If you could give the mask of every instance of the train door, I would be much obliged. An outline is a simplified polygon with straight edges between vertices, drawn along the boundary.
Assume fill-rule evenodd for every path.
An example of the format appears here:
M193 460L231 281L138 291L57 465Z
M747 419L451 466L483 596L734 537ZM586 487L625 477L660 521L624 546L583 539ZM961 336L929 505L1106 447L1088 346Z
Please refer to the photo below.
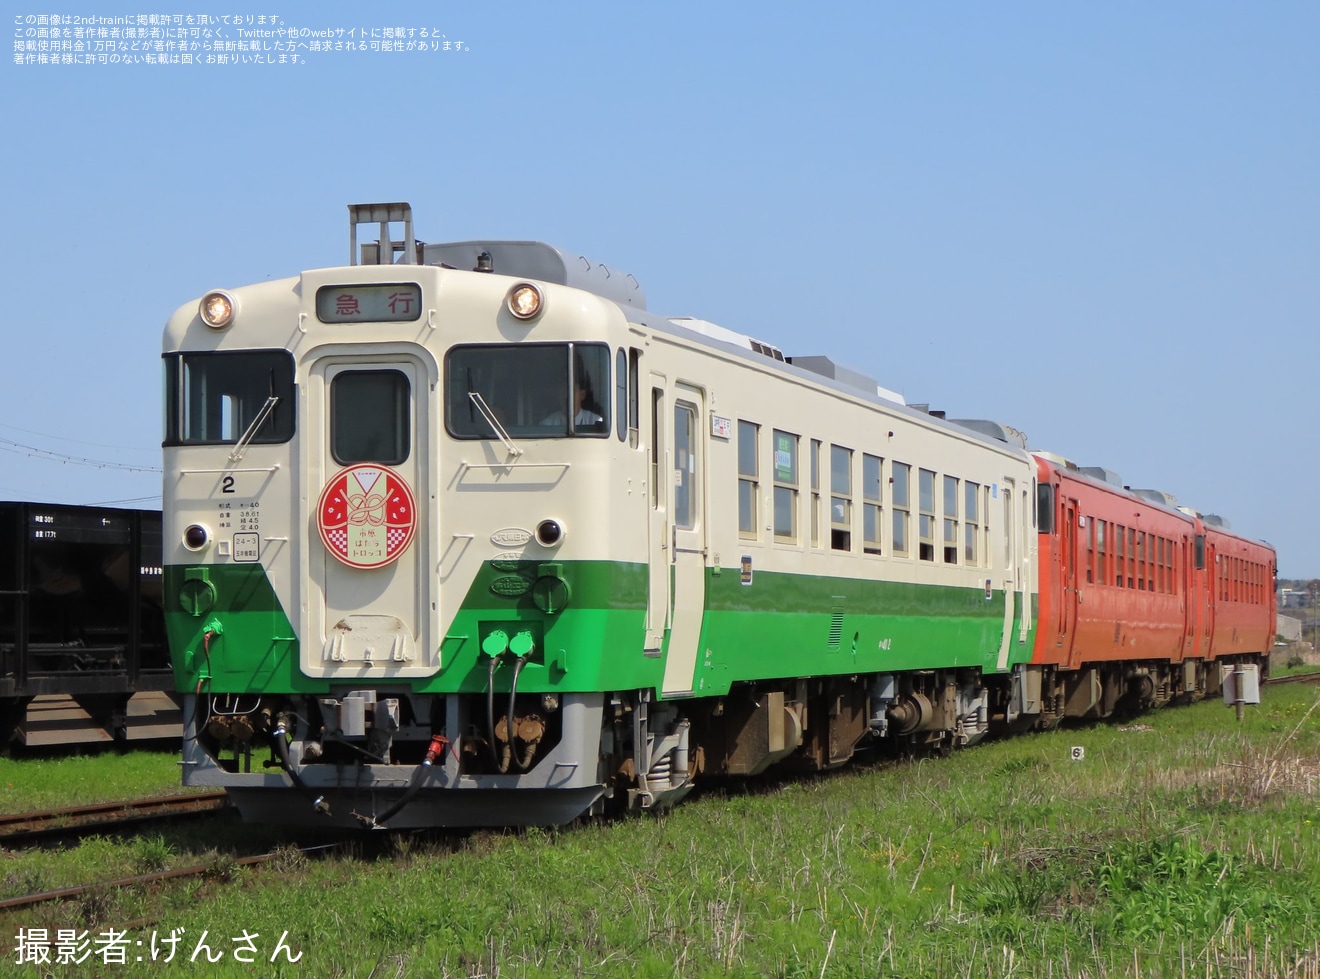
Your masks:
M1195 657L1199 651L1195 639L1197 630L1194 579L1195 573L1190 539L1184 534L1181 539L1181 547L1177 550L1178 574L1183 622L1182 641L1180 645L1180 658Z
M665 696L681 695L693 692L698 648L704 615L706 563L704 425L704 393L691 386L676 383L667 444L670 466L665 481L670 507L671 544L670 551L670 623L663 686Z
M431 645L422 633L429 620L430 604L424 571L427 536L423 518L429 498L422 447L428 443L428 376L424 365L402 356L382 362L324 360L313 369L307 424L313 481L306 491L309 506L316 505L311 530L309 570L312 584L307 610L309 621L302 648L304 669L311 675L383 678L432 674L437 667L424 653Z
M1018 585L1017 577L1018 555L1017 534L1015 528L1015 484L1012 478L1004 477L999 489L1002 502L1004 544L1002 549L1003 563L1003 587L1005 604L1002 636L998 659L998 669L1003 670L1008 668L1014 622L1016 590Z
M651 373L650 442L648 448L649 519L648 548L649 580L646 631L644 649L645 656L662 656L665 633L668 627L670 607L670 564L669 560L670 534L668 522L669 505L667 491L668 452L666 446L666 381L663 375Z
M1035 572L1033 557L1036 555L1038 546L1036 520L1036 483L1033 479L1029 492L1027 485L1021 488L1018 495L1021 502L1019 538L1016 544L1018 549L1013 571L1018 587L1018 598L1015 612L1018 624L1018 645L1026 646L1033 623L1032 615L1033 604L1031 595Z
M1059 530L1060 575L1061 591L1059 598L1058 630L1062 646L1061 661L1070 663L1075 645L1074 631L1076 626L1078 589L1077 564L1078 502L1074 499L1064 499L1062 504L1061 523Z

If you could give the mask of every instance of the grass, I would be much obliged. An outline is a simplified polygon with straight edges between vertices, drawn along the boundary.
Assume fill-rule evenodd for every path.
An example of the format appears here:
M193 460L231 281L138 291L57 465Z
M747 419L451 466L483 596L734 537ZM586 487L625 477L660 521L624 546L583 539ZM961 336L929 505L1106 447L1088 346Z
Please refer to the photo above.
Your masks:
M51 756L31 755L12 758L0 756L0 811L8 813L36 811L154 795L182 794L178 752L127 751L121 754L99 751L83 755Z
M138 941L182 927L186 946L168 967L171 974L250 975L525 977L549 976L1000 977L1320 977L1320 854L1314 839L1320 783L1320 714L1312 687L1274 687L1241 725L1217 702L1145 715L1132 724L1071 729L984 745L942 761L855 768L837 775L713 791L666 814L553 831L373 837L376 847L313 861L291 854L277 870L234 870L231 856L289 842L278 830L225 823L127 842L91 841L73 850L0 853L0 897L19 892L28 878L61 883L207 859L215 862L213 878L176 889L129 891L0 919L0 945L12 945L18 927L125 929ZM186 962L201 931L224 938L222 962ZM258 967L234 962L230 937L257 932ZM284 931L299 963L267 960ZM130 964L103 967L106 975L135 974Z

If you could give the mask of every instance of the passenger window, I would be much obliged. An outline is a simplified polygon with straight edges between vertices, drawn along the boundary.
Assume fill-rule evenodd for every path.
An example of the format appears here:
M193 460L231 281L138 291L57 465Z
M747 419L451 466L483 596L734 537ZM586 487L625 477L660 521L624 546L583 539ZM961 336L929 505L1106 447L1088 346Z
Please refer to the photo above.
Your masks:
M904 463L894 462L892 468L891 502L892 506L892 553L897 556L909 557L910 475L910 466Z
M814 439L810 441L811 497L811 546L820 546L821 501L820 484L820 464L821 442Z
M959 478L946 475L943 480L944 525L944 537L943 560L945 564L956 564L958 560L959 524Z
M739 474L738 491L739 536L750 540L757 538L757 524L756 505L759 483L759 476L757 447L759 427L753 423L740 420L738 424L738 470Z
M979 525L980 521L978 504L980 492L980 484L966 480L964 484L964 565L971 567L979 566L977 545L980 533Z
M831 546L833 550L851 551L852 488L851 483L851 469L852 449L831 445Z
M935 506L934 499L936 474L931 470L919 469L919 560L934 562L935 558Z
M798 436L774 429L773 433L774 495L774 534L777 541L788 543L797 541L798 477Z
M863 453L862 489L864 518L864 553L878 555L882 553L881 531L882 525L882 458Z

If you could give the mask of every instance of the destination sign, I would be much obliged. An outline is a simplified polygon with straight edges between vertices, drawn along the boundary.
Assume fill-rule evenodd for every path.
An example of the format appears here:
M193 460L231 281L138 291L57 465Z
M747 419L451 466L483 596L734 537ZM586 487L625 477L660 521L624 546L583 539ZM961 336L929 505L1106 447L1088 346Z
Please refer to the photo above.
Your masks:
M411 321L421 317L421 287L414 283L390 283L384 284L325 286L319 289L316 296L317 318L324 323Z

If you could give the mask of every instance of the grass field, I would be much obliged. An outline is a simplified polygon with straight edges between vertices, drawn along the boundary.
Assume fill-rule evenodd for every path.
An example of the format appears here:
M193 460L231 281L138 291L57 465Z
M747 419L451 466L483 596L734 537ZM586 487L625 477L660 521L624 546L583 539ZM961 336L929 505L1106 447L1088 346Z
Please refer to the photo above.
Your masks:
M184 792L180 785L179 753L175 751L131 751L119 754L99 750L90 754L58 756L48 753L14 759L0 756L0 811L8 813L37 811L154 795L170 795Z
M293 853L275 870L234 871L231 857L293 841L279 830L224 824L125 841L95 840L66 851L0 852L0 897L66 883L206 860L216 867L209 880L149 892L132 889L0 918L0 944L12 968L18 928L124 933L133 945L124 964L99 964L102 975L534 976L1025 977L1320 977L1320 852L1315 843L1320 783L1320 713L1312 686L1273 687L1240 725L1219 702L1154 713L1124 725L1077 728L983 745L945 760L856 768L832 776L725 789L692 799L671 813L547 832L373 838L376 845L309 861ZM5 783L38 784L19 761L0 767ZM256 951L252 966L236 960L236 938L247 933ZM108 780L128 758L102 757L95 771ZM204 930L215 962L189 960ZM282 937L299 962L268 962ZM166 937L179 938L173 961L164 963ZM25 964L13 974L41 976L45 967ZM154 931L159 958L148 958Z

